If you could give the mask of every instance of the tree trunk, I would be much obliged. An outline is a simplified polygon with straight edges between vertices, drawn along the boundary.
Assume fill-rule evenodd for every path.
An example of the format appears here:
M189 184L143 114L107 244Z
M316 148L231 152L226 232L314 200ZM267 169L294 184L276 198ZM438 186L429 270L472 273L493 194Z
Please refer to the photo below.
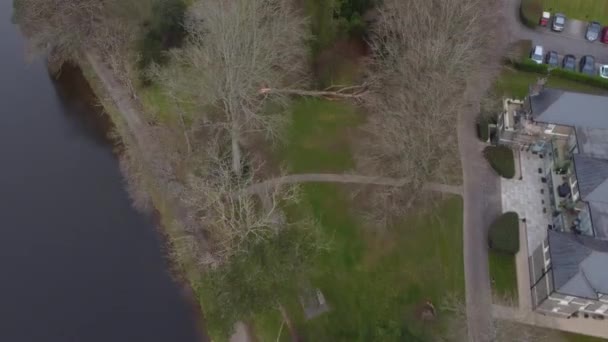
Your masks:
M231 131L232 151L232 167L233 171L239 178L242 174L242 159L241 150L239 142L240 135L239 132L239 128L237 124L233 122Z

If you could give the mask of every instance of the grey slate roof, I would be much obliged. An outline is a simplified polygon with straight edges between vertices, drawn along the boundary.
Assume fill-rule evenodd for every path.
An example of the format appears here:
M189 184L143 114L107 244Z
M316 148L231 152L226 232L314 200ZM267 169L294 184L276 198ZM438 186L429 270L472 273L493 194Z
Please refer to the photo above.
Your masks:
M583 199L590 202L595 201L608 203L608 160L595 158L586 155L578 154L574 154L574 162L579 190Z
M537 95L530 97L530 104L534 118L538 121L548 123L572 126L604 129L608 129L608 97L604 96L592 95L546 88Z
M558 293L592 299L598 299L599 293L608 293L608 241L603 241L577 236L572 234L549 231L549 239L551 259L555 288Z
M594 233L596 238L604 240L608 240L608 160L595 158L587 155L583 155L579 153L573 155L575 171L578 182L578 186L582 199L588 203Z
M608 159L608 129L603 129L583 127L575 127L577 143L579 149L579 153L599 158Z
M590 202L589 204L590 214L592 219L594 232L597 239L608 240L608 206L606 203L598 202Z

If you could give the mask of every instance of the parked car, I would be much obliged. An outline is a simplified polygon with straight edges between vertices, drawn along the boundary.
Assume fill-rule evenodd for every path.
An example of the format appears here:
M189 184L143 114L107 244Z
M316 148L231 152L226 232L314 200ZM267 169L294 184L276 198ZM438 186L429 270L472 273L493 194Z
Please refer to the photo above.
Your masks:
M581 58L581 59L579 63L579 70L580 72L591 76L595 76L595 59L592 55L586 55Z
M543 55L544 55L543 51L543 47L539 45L536 45L532 50L530 54L530 58L535 62L538 64L542 64L543 62Z
M598 39L599 36L602 29L601 25L599 22L593 21L588 24L587 29L585 34L585 38L590 41L594 41Z
M553 17L551 29L554 31L559 32L563 31L565 27L566 21L566 17L564 14L558 13L553 16Z
M607 26L603 28L600 36L600 40L603 44L604 43L608 44L608 26Z
M599 75L600 77L608 79L608 65L601 65L599 68Z
M569 55L565 55L562 61L562 68L572 71L576 71L576 59L574 55L568 54Z
M548 24L550 20L551 15L550 12L543 11L542 14L541 18L539 20L539 25L543 27L546 27Z
M557 67L559 64L558 60L558 56L557 52L553 51L548 51L545 56L545 58L544 62L551 67Z

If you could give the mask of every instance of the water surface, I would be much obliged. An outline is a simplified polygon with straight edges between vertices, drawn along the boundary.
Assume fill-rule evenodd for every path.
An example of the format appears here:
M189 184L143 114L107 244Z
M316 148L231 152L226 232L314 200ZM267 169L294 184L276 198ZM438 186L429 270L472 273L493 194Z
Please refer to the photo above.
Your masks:
M100 117L99 109L92 105L87 85L75 69L67 69L57 81L50 77L43 62L26 63L24 59L24 42L16 27L11 24L11 0L0 1L0 133L0 342L114 342L195 341L197 337L194 318L190 305L181 297L179 286L172 281L162 256L162 248L151 218L139 214L132 207L126 193L116 158L106 137L107 126Z

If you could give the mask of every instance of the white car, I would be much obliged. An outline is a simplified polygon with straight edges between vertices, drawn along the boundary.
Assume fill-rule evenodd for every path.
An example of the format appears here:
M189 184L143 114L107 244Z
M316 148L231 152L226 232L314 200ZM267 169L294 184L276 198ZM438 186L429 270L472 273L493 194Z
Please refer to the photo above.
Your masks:
M530 54L530 58L535 62L538 64L542 64L543 62L543 57L544 55L542 46L537 45L537 46L534 47Z
M608 65L600 65L599 70L599 75L600 77L608 79Z

